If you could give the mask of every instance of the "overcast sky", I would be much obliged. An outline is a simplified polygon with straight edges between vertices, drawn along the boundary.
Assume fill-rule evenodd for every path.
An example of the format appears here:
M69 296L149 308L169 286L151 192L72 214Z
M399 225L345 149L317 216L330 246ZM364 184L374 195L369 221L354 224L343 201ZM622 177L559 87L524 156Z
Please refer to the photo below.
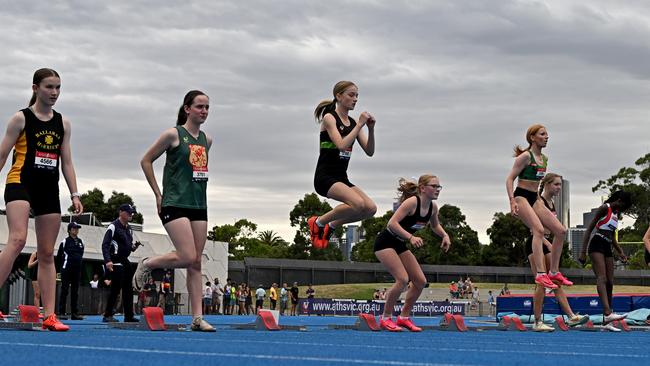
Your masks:
M376 116L376 154L369 159L356 145L348 172L351 181L366 191L378 204L380 214L391 208L398 178L430 172L438 175L444 188L438 201L459 206L484 243L494 212L509 210L504 181L512 165L512 146L525 143L525 129L535 121L545 124L549 133L549 171L560 173L571 182L571 225L581 223L581 213L600 204L600 195L591 193L591 187L650 151L649 103L650 91L650 2L644 1L335 1L86 1L0 1L0 64L3 76L0 86L0 114L4 121L28 102L33 71L41 67L55 68L62 77L62 94L55 108L71 120L73 156L81 193L98 186L108 197L113 189L131 195L145 219L145 231L164 232L154 209L156 203L138 164L144 152L163 130L173 125L185 92L197 88L210 95L211 113L203 129L215 140L210 152L209 227L247 218L258 224L260 230L274 230L290 241L294 235L287 215L300 198L313 191L313 176L318 153L318 127L311 114L320 100L332 97L332 86L341 79L356 82L360 95L353 117L365 109ZM66 188L61 191L64 210L69 204ZM155 164L161 174L163 157Z

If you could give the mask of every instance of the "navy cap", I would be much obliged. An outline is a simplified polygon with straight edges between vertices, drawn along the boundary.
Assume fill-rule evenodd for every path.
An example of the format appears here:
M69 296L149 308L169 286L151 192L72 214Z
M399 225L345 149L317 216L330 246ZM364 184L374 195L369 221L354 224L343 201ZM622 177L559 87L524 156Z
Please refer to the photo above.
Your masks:
M67 227L68 231L73 228L81 228L81 226L75 222L70 222Z
M119 211L124 211L130 214L132 214L136 212L135 208L132 205L128 204L123 204L119 206Z

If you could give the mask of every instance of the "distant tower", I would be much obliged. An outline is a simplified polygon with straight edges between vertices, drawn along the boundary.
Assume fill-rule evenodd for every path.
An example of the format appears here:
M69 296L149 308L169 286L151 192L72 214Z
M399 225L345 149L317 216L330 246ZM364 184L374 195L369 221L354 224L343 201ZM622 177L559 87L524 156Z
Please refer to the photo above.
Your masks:
M559 194L555 198L554 200L557 212L558 219L566 228L570 228L570 182L562 178L562 188Z

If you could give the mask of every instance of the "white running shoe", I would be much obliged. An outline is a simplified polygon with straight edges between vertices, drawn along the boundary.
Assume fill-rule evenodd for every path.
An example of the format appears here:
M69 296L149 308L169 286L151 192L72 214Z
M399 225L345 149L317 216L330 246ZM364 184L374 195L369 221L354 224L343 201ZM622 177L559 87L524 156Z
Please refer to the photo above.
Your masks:
M149 278L151 274L151 269L144 265L144 261L148 258L146 256L139 261L136 269L132 279L132 287L136 292L140 292L143 288L145 283L147 283Z
M532 328L533 331L538 332L553 332L555 329L552 327L540 321L539 322L535 322L535 323Z
M605 325L604 328L605 329L609 331L616 332L621 332L621 329L615 327L612 323L609 323Z
M627 313L623 314L617 314L613 312L603 318L603 323L606 324L615 321L624 319L627 317Z

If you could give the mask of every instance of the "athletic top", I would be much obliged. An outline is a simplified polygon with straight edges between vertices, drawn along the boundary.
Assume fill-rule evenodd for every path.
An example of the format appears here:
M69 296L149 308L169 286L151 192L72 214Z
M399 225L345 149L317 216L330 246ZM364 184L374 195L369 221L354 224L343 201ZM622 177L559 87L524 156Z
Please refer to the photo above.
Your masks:
M556 210L555 205L552 200L550 204L541 194L539 196L543 202L546 207L555 215L556 214ZM551 203L552 203L554 204L551 205Z
M320 132L320 153L316 169L316 173L337 176L345 176L346 174L354 143L349 147L342 151L338 149L336 145L332 141L327 130ZM336 112L329 112L336 120L336 126L338 131L344 139L353 130L356 125L355 121L352 117L348 117L350 124L349 126L344 125L342 121Z
M116 263L121 263L128 260L129 255L135 250L133 244L133 232L130 225L123 225L117 218L108 226L102 241L102 252L105 263L111 262Z
M535 181L539 181L545 176L547 165L548 158L543 154L542 155L543 165L538 165L533 155L532 151L528 150L530 156L530 160L528 165L521 171L518 177L521 180Z
M421 205L419 196L415 196L417 200L417 203L415 212L413 215L409 215L403 218L399 223L402 228L411 234L413 234L417 231L425 227L431 218L433 205L431 201L427 214L424 216L420 216L420 211ZM391 232L389 228L386 229L398 239L400 237Z
M609 231L614 231L617 229L618 221L618 213L614 212L613 211L609 203L607 203L607 213L605 216L598 220L596 227L598 230Z
M55 187L58 192L59 170L59 159L64 133L63 120L61 114L53 110L53 117L48 121L39 120L30 108L26 108L21 110L25 118L25 125L14 146L12 164L5 183L36 184L40 187Z
M83 255L84 253L84 244L80 238L73 238L69 236L62 240L59 247L57 254L57 260L60 264L62 270L68 269L77 270L81 269Z
M166 151L166 161L163 173L163 193L162 206L167 206L192 209L207 209L206 190L208 178L208 142L204 132L200 130L198 139L194 138L183 126L175 126L179 137L179 145Z

